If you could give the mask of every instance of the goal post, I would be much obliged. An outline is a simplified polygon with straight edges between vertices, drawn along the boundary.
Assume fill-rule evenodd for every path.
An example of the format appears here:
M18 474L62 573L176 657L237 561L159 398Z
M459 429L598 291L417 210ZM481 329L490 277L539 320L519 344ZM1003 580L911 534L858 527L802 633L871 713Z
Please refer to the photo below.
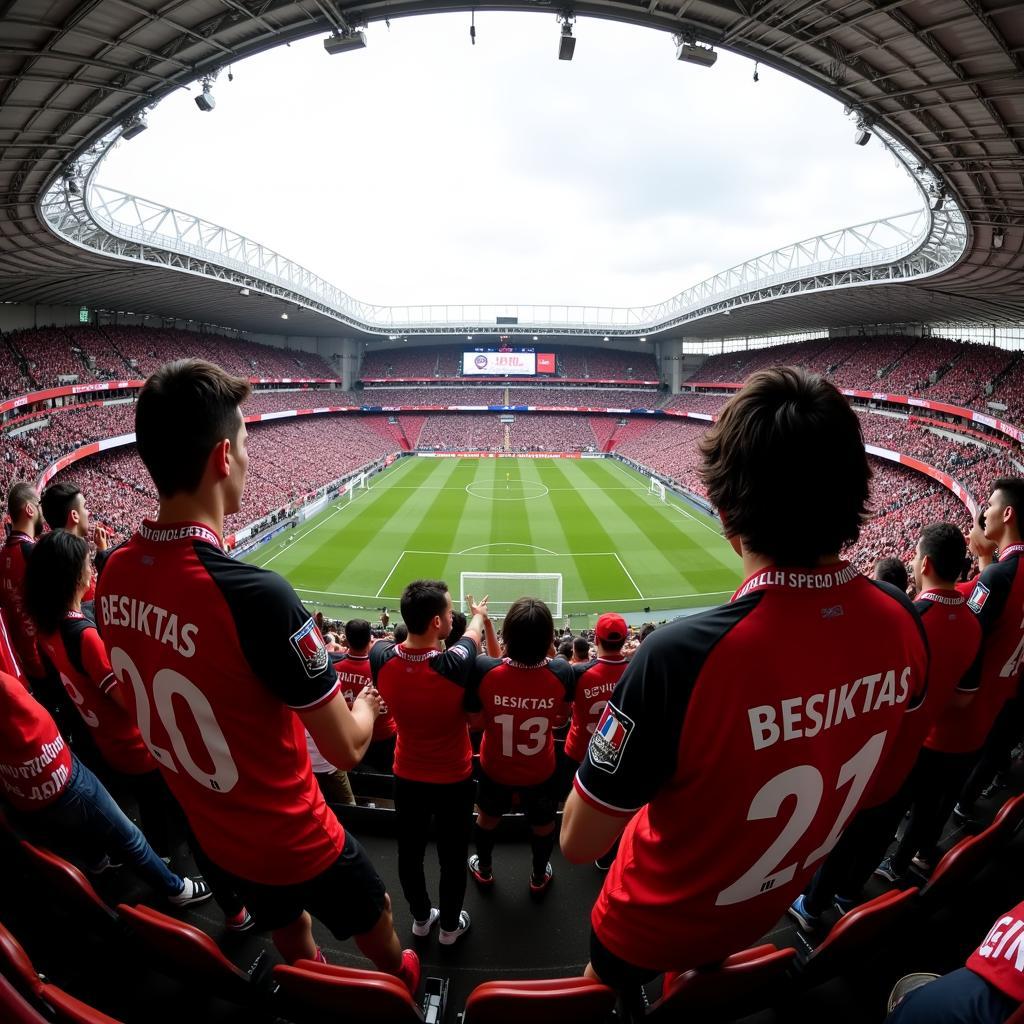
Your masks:
M472 594L476 599L489 596L489 611L492 618L503 618L508 609L514 601L522 597L538 598L546 603L556 621L562 618L563 580L561 573L461 572L460 577L460 607L465 609L466 594Z
M348 482L346 486L347 501L350 502L354 500L357 495L357 491L361 489L365 491L368 486L368 478L365 472L359 475Z
M654 477L650 477L650 493L662 502L666 502L666 489L664 484Z

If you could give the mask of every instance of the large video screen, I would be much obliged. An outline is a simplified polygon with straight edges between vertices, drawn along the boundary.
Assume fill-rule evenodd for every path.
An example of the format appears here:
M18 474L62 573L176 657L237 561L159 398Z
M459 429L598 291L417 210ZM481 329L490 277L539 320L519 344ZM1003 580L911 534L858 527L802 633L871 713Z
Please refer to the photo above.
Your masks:
M537 353L530 351L469 351L463 353L463 375L498 375L533 376L539 374L553 374L555 370L555 355L550 353Z

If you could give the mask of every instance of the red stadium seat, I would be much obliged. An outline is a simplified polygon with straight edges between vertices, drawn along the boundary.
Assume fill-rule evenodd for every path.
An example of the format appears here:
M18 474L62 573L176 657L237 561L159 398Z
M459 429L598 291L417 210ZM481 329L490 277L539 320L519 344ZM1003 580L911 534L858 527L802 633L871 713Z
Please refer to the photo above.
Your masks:
M805 958L800 968L801 981L814 983L826 976L842 973L846 965L860 959L887 934L891 935L902 921L908 917L918 892L916 886L905 890L890 890L846 913L836 924L822 943Z
M349 968L337 965L327 965L308 960L301 960L292 965L276 965L272 975L279 987L279 996L287 1005L288 1015L304 1022L349 1020L354 1021L372 1021L376 1024L422 1024L423 1017L415 1001L404 984L394 976L382 972Z
M0 1019L6 1024L50 1024L11 984L6 978L0 976Z
M945 853L936 865L927 883L921 891L921 901L929 907L940 907L955 890L965 887L990 860L995 851L1001 846L1004 838L998 826L994 824L978 835L966 837Z
M102 928L108 928L117 921L117 914L99 895L83 872L74 865L51 851L36 847L25 841L21 841L21 849L30 862L32 869L44 879L49 890L63 896L68 904L80 912L91 922Z
M615 993L605 985L585 977L528 981L490 981L477 986L468 996L463 1019L463 1024L547 1024L602 1024L609 1019L615 1003Z
M210 936L199 929L142 905L132 907L119 903L117 910L123 922L130 928L132 933L153 957L153 963L173 977L186 979L190 984L198 984L209 992L243 1003L253 999L255 987L249 975L228 960Z
M36 999L40 996L44 983L37 973L30 959L24 949L15 937L4 925L0 924L0 975L9 980L23 995Z
M56 1024L120 1024L117 1020L86 1004L53 985L45 985L42 992L42 999L51 1011L49 1015Z
M757 1009L765 1005L787 977L797 952L792 946L780 950L769 943L733 954L716 968L691 970L672 976L666 976L663 994L649 1009L644 1019L652 1024L683 1019L705 1020L709 1012L728 1018Z
M1024 822L1024 794L1020 794L1007 800L995 817L990 828L996 831L1003 841L1009 841Z

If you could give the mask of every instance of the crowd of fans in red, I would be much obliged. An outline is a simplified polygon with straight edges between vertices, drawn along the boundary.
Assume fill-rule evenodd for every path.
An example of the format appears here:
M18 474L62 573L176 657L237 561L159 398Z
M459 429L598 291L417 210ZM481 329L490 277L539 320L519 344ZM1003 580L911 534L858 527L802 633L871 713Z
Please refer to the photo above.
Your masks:
M143 378L169 360L193 356L211 359L229 371L245 377L335 379L339 374L320 355L276 348L212 333L202 334L188 330L131 326L105 326L101 327L47 327L14 331L0 338L0 396L13 396L65 383Z

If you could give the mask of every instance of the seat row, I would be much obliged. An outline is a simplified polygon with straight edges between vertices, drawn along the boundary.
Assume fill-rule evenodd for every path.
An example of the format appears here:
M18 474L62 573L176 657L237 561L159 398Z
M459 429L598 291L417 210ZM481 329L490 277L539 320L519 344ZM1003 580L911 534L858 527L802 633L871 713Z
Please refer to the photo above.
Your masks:
M209 935L197 928L144 905L109 907L79 868L55 854L18 839L21 851L44 886L97 932L130 941L164 972L205 992L266 1013L270 996L271 1016L311 1024L342 1019L401 1024L439 1024L443 1015L444 983L428 993L422 1009L398 979L380 972L305 961L268 968L264 953L245 971L230 961ZM1024 825L1024 794L1008 799L989 826L977 835L964 837L943 855L925 885L886 891L842 916L821 943L816 946L800 935L797 948L766 944L738 952L717 966L665 976L662 994L648 1009L644 1021L654 1024L683 1019L730 1019L786 1000L856 966L867 953L895 936L911 922L945 906L1004 848ZM509 1024L527 1019L533 1024L561 1024L565 1021L599 1024L610 1019L616 995L604 985L582 978L525 981L488 981L469 994L462 1016L463 1024ZM27 1012L15 1001L4 1020L114 1024L118 1022L76 1000L39 976L16 939L0 924L0 973L10 984L0 988L0 1009L16 998L27 1004Z

